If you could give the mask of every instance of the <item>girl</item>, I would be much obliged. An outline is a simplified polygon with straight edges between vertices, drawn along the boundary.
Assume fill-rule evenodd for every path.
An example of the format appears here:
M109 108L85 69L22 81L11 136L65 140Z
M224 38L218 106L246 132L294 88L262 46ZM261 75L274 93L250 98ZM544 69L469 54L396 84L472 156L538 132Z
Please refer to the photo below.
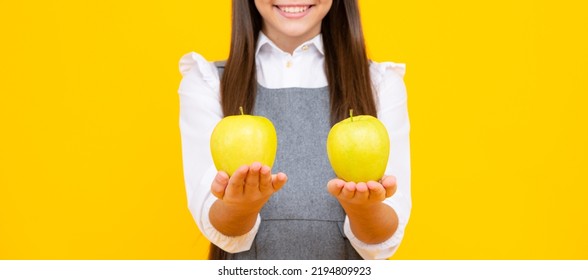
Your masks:
M367 58L360 21L357 0L233 0L232 38L229 57L224 66L208 62L197 53L189 53L180 59L180 68L183 78L180 87L180 119L185 179L189 208L200 230L211 242L211 258L238 259L381 259L391 257L401 242L411 209L410 185L409 131L405 86L403 82L404 66L399 64L370 62ZM349 108L357 113L377 116L385 125L390 136L391 148L386 174L379 182L345 182L335 176L326 155L326 137L332 125L348 116ZM265 116L273 122L278 134L278 153L272 170L258 163L243 166L230 177L223 171L217 171L212 161L209 146L210 135L217 122L225 116L238 114L241 105L247 113Z

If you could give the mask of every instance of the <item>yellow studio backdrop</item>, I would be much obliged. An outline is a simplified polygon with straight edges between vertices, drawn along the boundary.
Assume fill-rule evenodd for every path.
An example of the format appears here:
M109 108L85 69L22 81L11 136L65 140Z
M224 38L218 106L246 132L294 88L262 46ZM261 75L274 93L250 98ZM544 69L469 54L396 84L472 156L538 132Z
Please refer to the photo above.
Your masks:
M190 51L198 51L211 61L226 58L230 36L230 1L3 1L0 7L0 259L205 259L209 243L200 234L187 209L183 180L178 120L179 57ZM406 62L410 117L412 127L413 211L405 238L394 259L588 259L588 51L588 10L584 1L542 1L536 0L475 2L462 0L444 1L360 1L369 52L374 61Z

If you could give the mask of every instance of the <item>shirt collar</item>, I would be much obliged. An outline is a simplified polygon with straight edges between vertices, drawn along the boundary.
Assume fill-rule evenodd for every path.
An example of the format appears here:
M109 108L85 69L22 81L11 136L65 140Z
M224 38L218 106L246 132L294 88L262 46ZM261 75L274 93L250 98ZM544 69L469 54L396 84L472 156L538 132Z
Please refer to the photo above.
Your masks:
M264 33L260 31L259 33L255 54L257 55L260 51L260 50L266 46L268 46L272 48L281 52L283 52L280 48L275 45L275 43L270 40ZM304 45L311 46L311 45L315 47L323 56L324 54L324 47L322 39L322 34L319 33L318 35L300 45L297 49Z

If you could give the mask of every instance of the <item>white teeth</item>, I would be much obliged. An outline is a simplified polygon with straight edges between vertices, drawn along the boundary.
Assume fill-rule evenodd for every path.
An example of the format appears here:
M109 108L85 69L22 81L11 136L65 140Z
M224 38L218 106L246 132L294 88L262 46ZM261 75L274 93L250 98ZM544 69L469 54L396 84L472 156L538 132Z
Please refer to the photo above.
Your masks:
M306 11L307 9L307 7L280 7L281 10L286 13L301 13Z

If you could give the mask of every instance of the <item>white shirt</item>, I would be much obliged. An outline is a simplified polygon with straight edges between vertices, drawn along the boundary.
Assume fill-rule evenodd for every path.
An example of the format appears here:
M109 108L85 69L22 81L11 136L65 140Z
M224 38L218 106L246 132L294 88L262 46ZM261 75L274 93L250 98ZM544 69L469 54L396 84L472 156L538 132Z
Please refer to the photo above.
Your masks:
M192 52L183 56L180 60L180 72L184 75L179 87L180 105L180 125L185 183L189 209L201 232L213 243L227 252L234 253L249 250L262 221L259 214L255 225L247 234L235 237L225 236L214 228L209 219L209 209L216 199L210 192L210 188L217 171L213 163L209 145L210 136L214 127L223 117L220 101L220 79L216 66L196 53ZM404 64L371 62L370 67L370 74L376 94L378 117L387 128L390 138L390 155L385 174L397 177L397 190L395 194L383 201L394 209L399 218L399 227L391 238L379 244L367 244L357 239L351 231L348 217L345 218L344 231L351 244L364 259L384 259L393 255L402 240L411 210L409 124L406 91L403 79L405 68ZM298 47L292 54L282 51L261 32L256 47L256 66L258 83L267 88L287 88L291 87L320 88L328 85L324 70L324 56L322 38L320 34Z

